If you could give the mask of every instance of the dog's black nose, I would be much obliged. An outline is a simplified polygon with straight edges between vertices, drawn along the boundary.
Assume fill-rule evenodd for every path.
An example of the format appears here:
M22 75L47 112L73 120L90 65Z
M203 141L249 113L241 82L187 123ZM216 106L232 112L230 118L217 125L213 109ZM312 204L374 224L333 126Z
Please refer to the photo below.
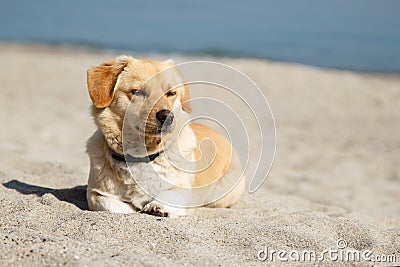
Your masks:
M172 124L174 116L172 112L168 110L164 109L162 110L161 110L156 113L156 117L159 122L165 126L168 126Z

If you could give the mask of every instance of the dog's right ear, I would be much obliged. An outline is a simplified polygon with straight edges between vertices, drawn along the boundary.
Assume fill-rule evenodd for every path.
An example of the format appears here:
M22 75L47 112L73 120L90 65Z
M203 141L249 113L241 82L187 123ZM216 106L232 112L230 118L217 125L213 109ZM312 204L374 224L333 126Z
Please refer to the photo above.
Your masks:
M104 63L99 66L90 68L87 72L87 81L88 91L91 99L95 107L99 108L103 108L108 107L111 103L114 97L115 86L119 75L123 70L128 63L125 57L120 57L115 60L109 61Z

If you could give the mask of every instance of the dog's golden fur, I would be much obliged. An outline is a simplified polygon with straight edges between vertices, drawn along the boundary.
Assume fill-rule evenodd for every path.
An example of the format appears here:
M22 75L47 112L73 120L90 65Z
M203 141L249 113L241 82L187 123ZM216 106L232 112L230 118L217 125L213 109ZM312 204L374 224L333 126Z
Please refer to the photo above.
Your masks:
M187 214L188 209L182 206L195 206L199 203L211 207L228 207L238 200L244 189L244 180L241 176L240 163L229 142L220 134L206 126L196 123L186 124L192 111L189 100L189 87L185 84L182 76L171 61L156 61L122 56L87 71L88 90L93 104L91 112L98 129L88 141L87 149L90 159L90 171L87 194L88 203L91 210L104 210L115 212L127 213L138 211L160 216L174 216ZM134 157L142 157L160 152L155 160L148 163L124 163L113 158L112 153L122 154L126 153ZM157 113L161 110L170 110L174 115L172 124L165 130L157 119ZM181 161L193 162L196 170L201 165L201 170L196 173L190 172L174 167L175 163L179 165ZM160 199L172 201L179 198L181 205L177 208L162 202ZM139 185L142 180L149 185L146 191ZM135 123L127 126L126 115ZM159 181L159 175L168 181L169 185ZM181 188L189 188L190 194L182 192ZM205 142L200 146L202 140L212 140L212 144ZM124 134L123 140L124 126L128 129Z

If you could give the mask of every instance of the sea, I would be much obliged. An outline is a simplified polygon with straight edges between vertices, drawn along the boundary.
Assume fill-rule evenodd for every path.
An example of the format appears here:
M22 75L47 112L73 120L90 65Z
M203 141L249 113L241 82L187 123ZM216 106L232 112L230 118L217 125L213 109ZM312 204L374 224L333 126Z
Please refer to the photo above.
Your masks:
M394 0L233 0L226 1L216 0L189 1L185 0L149 0L145 1L123 0L70 0L66 1L44 0L0 0L0 41L39 43L58 45L70 45L126 51L134 53L175 53L187 55L201 55L221 57L246 57L298 63L322 67L369 72L400 73L400 1Z

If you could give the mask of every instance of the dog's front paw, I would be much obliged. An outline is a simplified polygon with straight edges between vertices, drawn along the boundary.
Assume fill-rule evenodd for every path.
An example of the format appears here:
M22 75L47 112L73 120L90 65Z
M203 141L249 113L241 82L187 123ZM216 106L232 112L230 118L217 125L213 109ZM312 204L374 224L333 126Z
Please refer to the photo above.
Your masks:
M160 204L152 202L146 204L140 212L159 217L169 217L169 212L165 210L164 209Z

